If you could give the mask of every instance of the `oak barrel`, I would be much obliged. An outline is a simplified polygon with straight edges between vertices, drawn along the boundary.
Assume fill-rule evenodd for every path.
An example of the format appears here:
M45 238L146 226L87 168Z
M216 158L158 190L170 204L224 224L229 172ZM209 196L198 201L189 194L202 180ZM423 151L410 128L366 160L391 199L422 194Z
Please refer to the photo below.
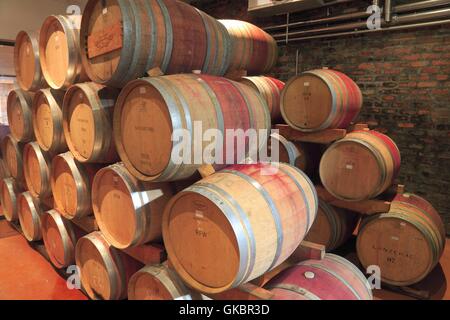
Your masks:
M11 176L7 167L6 162L3 158L3 157L4 156L0 157L0 180L11 177Z
M264 287L274 293L274 300L373 300L372 290L369 283L365 277L357 267L347 260L334 254L326 254L323 260L307 260L296 265L282 272Z
M374 198L388 189L393 183L400 169L401 159L400 151L394 141L387 136L375 131L356 131L349 134L343 139L336 142L329 147L322 157L320 164L320 174L321 180L324 186L331 194L340 199L351 201L365 200Z
M4 159L6 163L7 170L11 177L15 179L17 183L23 187L25 182L24 178L23 165L23 152L24 144L18 141L10 135L9 135L4 138L2 145L2 152Z
M190 289L186 286L176 272L164 265L153 265L151 266L147 266L140 270L131 277L128 287L128 299L141 301L146 300L201 300L201 295Z
M17 141L24 142L29 142L34 140L34 135L32 121L32 103L34 95L35 94L24 91L20 89L16 89L11 91L8 96L7 103L7 111L8 121L10 128L11 134Z
M428 201L414 194L404 194L396 197L392 203L390 212L369 217L363 220L359 232L357 242L357 250L358 256L363 266L378 265L381 270L382 281L395 286L408 286L423 280L434 268L438 263L443 253L446 241L444 225L440 216Z
M204 75L186 74L143 79L134 81L127 85L120 94L115 108L114 119L114 131L117 150L122 160L133 175L142 181L173 181L190 178L205 161L202 151L202 160L195 157L195 144L191 141L202 141L201 147L205 150L211 143L202 139L204 134L210 129L220 130L222 134L220 144L216 143L215 147L223 146L221 164L226 162L230 164L239 163L250 155L236 153L237 143L232 147L227 145L225 129L258 130L268 130L265 138L253 142L245 138L246 152L250 148L259 150L266 145L270 127L270 117L266 103L258 93L247 86L224 78ZM191 155L183 154L182 162L173 158L173 154L179 155L176 151L181 146L186 146ZM180 133L192 136L177 144ZM196 136L199 130L194 131L194 126L201 124L201 137ZM212 158L214 164L218 163Z
M46 250L53 265L58 269L70 266L75 263L75 247L79 238L81 238L85 233L66 219L56 210L51 210L46 212L45 212L41 219L43 240L45 245Z
M95 82L115 87L123 87L130 81L144 76L146 72L154 68L160 68L164 74L184 73L200 69L206 74L223 75L228 68L230 52L230 38L225 28L213 18L189 5L180 1L168 0L104 1L90 0L87 4L83 14L81 29L81 48L83 64L90 78Z
M114 163L119 160L113 136L112 125L114 107L119 91L105 86L93 83L85 83L72 86L66 93L63 104L63 126L66 141L71 152L78 161L85 163Z
M321 70L313 70L305 72L300 75L293 78L287 82L281 97L281 109L282 115L287 124L296 129L301 131L310 132L336 128L347 128L358 116L362 107L363 99L362 94L358 86L354 81L344 74L333 70L323 69Z
M51 172L51 159L48 153L42 150L36 142L32 142L25 145L23 152L23 157L24 173L26 185L29 191L33 197L38 197L42 199L48 198L51 194L50 174Z
M40 62L45 79L51 88L56 89L65 89L74 83L87 81L88 79L81 62L80 49L80 35L79 31L81 22L81 15L72 15L68 16L60 15L53 15L46 18L40 30L39 45L39 50Z
M39 56L39 33L35 32L30 32L22 31L17 34L14 51L14 60L17 82L21 88L26 91L36 91L40 89L48 87L42 72Z
M76 248L76 263L80 271L82 285L91 299L100 300L119 300L127 298L128 284L129 280L133 274L143 267L142 264L134 260L121 251L111 246L100 232L94 232L85 236L78 241Z
M36 241L42 240L41 221L41 217L43 216L44 212L50 209L38 199L32 196L30 192L25 192L17 196L17 207L20 224L23 233L26 239L31 242Z
M92 186L92 204L95 217L100 229L107 240L116 248L123 249L161 239L162 235L161 225L164 208L174 194L170 185L166 183L160 183L142 182L132 176L123 164L119 163L103 169L98 172L95 177Z
M266 101L269 108L270 116L271 114L272 123L279 123L282 119L280 105L280 101L281 93L285 85L283 82L274 78L265 76L255 76L253 77L244 77L241 82L250 86L259 92Z
M68 151L68 148L65 140L62 121L62 106L64 94L66 92L50 89L44 89L36 92L33 102L32 117L35 136L38 143L43 150L48 152L52 155Z
M69 152L59 155L53 158L51 166L51 187L55 203L55 208L66 218L70 220L86 216L92 214L91 191L91 186L95 175L102 166L89 164L82 164L75 160L72 153Z
M18 220L17 203L17 197L23 190L20 184L18 184L14 178L6 178L1 181L1 185L0 189L1 193L1 202L4 215L7 221L11 222L15 222Z
M276 42L273 37L258 27L248 22L236 20L218 20L223 24L230 34L232 47L231 54L231 60L228 71L239 70L247 71L247 74L251 76L265 74L269 72L276 64L278 57L278 47Z
M169 258L177 272L190 287L205 293L218 293L252 280L273 269L285 261L299 245L310 228L316 216L318 203L317 196L314 186L307 176L297 168L281 163L276 165L266 165L260 164L231 166L204 179L176 195L167 206L163 218L163 236Z
M345 243L352 235L358 222L358 216L356 213L340 208L335 207L319 199L319 207L317 217L305 239L305 240L325 246L327 252L335 250Z

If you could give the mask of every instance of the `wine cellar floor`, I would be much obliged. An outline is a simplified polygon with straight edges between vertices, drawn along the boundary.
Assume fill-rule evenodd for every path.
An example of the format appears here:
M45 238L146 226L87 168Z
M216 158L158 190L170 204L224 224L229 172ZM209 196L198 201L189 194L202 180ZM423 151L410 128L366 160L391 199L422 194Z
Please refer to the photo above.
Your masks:
M24 238L4 220L0 220L0 300L12 300L16 299L27 300L85 300L87 299L80 291L67 289L65 280L61 277L48 261L32 248ZM446 249L439 265L435 269L426 279L413 288L418 292L430 292L431 299L442 300L450 300L450 290L449 286L450 274L450 239L447 239L447 244ZM413 298L405 295L386 290L374 290L375 300L404 300ZM346 257L351 261L354 254L347 254Z
M32 249L23 236L21 235L3 219L0 224L0 300L13 300L17 299L24 300L88 300L79 290L69 290L66 286L66 282L55 270L49 262L36 251Z

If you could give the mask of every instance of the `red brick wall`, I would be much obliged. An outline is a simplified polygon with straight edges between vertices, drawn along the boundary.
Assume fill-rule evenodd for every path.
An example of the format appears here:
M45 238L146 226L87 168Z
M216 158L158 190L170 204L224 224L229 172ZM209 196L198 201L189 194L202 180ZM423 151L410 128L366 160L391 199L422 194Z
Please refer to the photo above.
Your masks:
M397 143L402 152L403 160L400 181L405 184L407 191L423 195L438 209L446 221L449 234L450 231L450 59L450 25L440 27L345 37L328 40L315 40L280 46L280 59L272 74L285 81L295 74L297 49L300 54L299 67L300 71L324 67L340 70L352 77L360 86L364 95L364 108L359 121L369 123L371 127L388 133ZM215 17L249 20L261 25L275 23L271 21L258 21L247 16L247 1L237 0L219 0L200 7Z

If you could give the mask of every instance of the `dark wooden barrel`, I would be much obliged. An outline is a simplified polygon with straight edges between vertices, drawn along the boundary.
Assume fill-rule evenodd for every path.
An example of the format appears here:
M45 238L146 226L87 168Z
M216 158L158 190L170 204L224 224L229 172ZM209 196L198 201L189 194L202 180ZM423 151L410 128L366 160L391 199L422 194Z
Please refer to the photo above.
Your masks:
M115 102L119 93L118 90L110 88L92 82L90 83L77 84L69 88L64 98L63 107L63 125L66 141L69 148L72 153L77 160L83 163L116 163L119 159L116 150L112 128L112 121Z
M16 182L15 178L6 178L1 181L0 192L1 190L1 202L4 216L8 222L14 222L18 221L17 200L18 195L23 192L22 186Z
M3 158L6 163L7 170L11 177L15 179L17 183L23 187L25 184L23 165L23 154L24 144L18 141L10 135L9 135L4 138L2 145L2 150Z
M219 293L254 279L271 270L285 261L299 245L310 228L316 216L318 203L317 196L314 186L304 173L294 167L280 163L279 166L258 164L231 166L204 179L183 191L174 197L166 208L163 218L163 230L164 242L171 262L178 273L189 286L203 293Z

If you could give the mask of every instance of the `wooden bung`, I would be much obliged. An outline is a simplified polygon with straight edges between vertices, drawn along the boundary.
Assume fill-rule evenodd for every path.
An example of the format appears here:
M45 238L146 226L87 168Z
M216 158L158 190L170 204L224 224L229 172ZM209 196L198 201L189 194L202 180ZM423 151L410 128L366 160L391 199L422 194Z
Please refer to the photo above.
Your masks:
M255 76L253 77L244 77L241 82L250 86L259 92L266 101L271 115L272 123L279 123L282 119L281 115L280 102L281 93L285 85L284 83L274 78L263 76Z
M276 64L278 57L278 47L276 42L273 37L258 27L245 21L231 20L219 20L225 27L230 34L232 47L231 52L231 61L228 70L229 72L235 70L246 70L249 76L265 74L269 72Z
M32 121L32 103L34 94L18 89L11 91L8 96L7 103L7 112L9 127L10 125L11 134L17 141L24 142L29 142L34 140L34 135Z
M38 197L42 199L50 197L52 193L51 190L50 178L51 170L51 160L49 154L41 149L36 142L32 142L25 145L23 152L24 175L27 188L33 197Z
M17 197L23 190L22 186L16 182L15 178L6 178L1 181L1 185L0 189L1 193L1 202L4 216L8 222L14 222L18 221L17 202Z
M280 163L279 166L271 165L238 165L229 167L204 179L176 195L167 206L163 218L163 230L164 242L171 262L180 276L190 287L207 294L220 293L256 278L278 266L286 260L299 245L310 228L316 216L318 203L317 196L313 185L303 172L289 165Z
M362 265L366 267L373 265L380 266L382 281L395 286L407 286L417 283L425 278L439 262L444 250L446 239L445 228L440 216L428 201L414 194L400 194L392 201L390 212L369 217L363 220L359 230L357 242L357 253Z
M23 187L25 183L24 177L23 166L23 153L24 143L19 142L10 135L9 135L4 138L2 145L2 152L8 171L12 178L14 178L18 184L19 184Z
M42 240L41 222L41 218L46 211L51 208L46 205L37 198L33 197L30 192L24 192L18 196L17 203L17 207L19 220L22 231L26 239L31 242L36 241Z
M23 91L36 91L40 89L48 87L42 72L39 56L39 32L30 32L20 31L16 38L14 52L14 60L17 82Z
M131 300L176 300L202 300L201 295L186 286L176 272L165 265L154 265L152 266L147 266L140 270L131 277L128 287L128 299Z
M343 139L336 142L329 147L322 157L319 170L322 183L329 193L339 199L350 201L356 201L373 199L391 187L400 169L401 158L399 149L393 141L385 135L375 131L356 131L349 134Z
M187 179L193 176L205 161L202 156L201 161L194 159L195 153L193 139L203 140L199 137L195 137L194 124L202 123L202 132L212 129L223 131L225 129L255 129L260 134L261 129L267 130L267 137L251 144L250 139L246 139L246 152L251 148L257 151L265 146L271 125L269 112L266 103L256 91L245 85L223 78L205 75L185 74L151 78L145 78L131 82L121 91L115 108L114 119L114 131L117 150L128 170L137 178L144 181L173 181ZM180 134L188 131L191 137L188 141L184 141L190 151L189 165L185 160L181 165L171 156L176 145L173 141L173 133ZM228 162L238 163L247 158L248 154L236 154L236 146L227 148L226 134L223 134L223 159L219 160L222 164L229 158ZM210 141L202 141L202 151L210 145Z
M119 250L112 247L100 232L94 232L85 236L78 241L76 248L76 263L80 270L82 285L91 299L100 300L121 300L127 298L128 286L131 276L143 267L143 265Z
M70 220L76 218L92 215L91 190L92 182L96 173L101 169L101 165L82 164L75 160L72 153L68 152L54 157L51 166L51 187L55 203L55 208L66 218Z
M74 83L87 81L88 79L81 62L80 49L79 43L80 39L79 31L81 22L81 15L72 15L68 16L58 15L53 15L46 18L40 30L39 45L39 50L40 62L44 76L50 87L57 90L62 89L66 89Z
M119 163L103 169L98 172L95 177L92 186L92 203L97 223L105 238L115 247L121 249L132 247L152 241L156 241L161 240L162 235L161 224L164 208L173 195L173 191L168 183L160 183L142 182L132 176L123 164Z
M68 149L64 135L62 121L62 106L64 94L66 92L49 89L44 89L36 92L33 102L32 117L35 136L38 143L41 148L52 155L68 151Z
M370 284L360 270L349 261L339 256L332 254L326 254L323 260L308 260L301 262L294 266L283 271L268 283L265 288L274 293L273 300L372 300L373 296Z
M323 69L321 70L311 70L293 78L287 82L281 98L281 110L284 120L293 128L301 131L310 132L315 132L327 129L332 129L339 128L346 129L359 115L363 102L363 96L357 84L343 73L333 70Z
M66 93L63 104L63 125L66 142L70 150L76 159L83 163L114 163L120 160L116 151L112 128L112 120L114 107L119 91L114 89L90 82L72 86Z
M75 247L79 239L86 234L84 232L62 216L57 210L49 210L41 218L43 239L46 250L53 265L59 269L73 265L75 262Z
M194 70L202 70L205 74L224 75L228 68L231 48L230 38L225 28L213 18L193 7L180 1L169 0L159 1L144 0L111 2L109 1L89 0L85 8L81 25L81 51L83 64L89 76L92 81L114 87L123 87L131 80L143 77L147 71L158 67L166 74L185 73Z

